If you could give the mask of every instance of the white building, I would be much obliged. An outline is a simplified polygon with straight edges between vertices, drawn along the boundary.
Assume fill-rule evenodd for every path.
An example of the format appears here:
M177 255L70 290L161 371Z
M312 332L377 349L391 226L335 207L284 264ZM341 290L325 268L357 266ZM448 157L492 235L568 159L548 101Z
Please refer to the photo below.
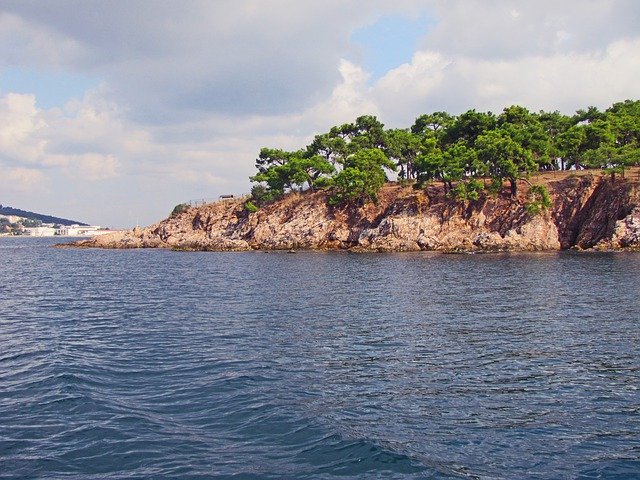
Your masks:
M105 233L110 233L106 230L101 230L101 226L86 226L72 225L70 226L62 226L56 231L57 235L64 236L92 236L99 235Z
M52 236L56 235L56 229L52 227L43 226L39 227L28 227L24 229L24 235L39 237L45 237Z

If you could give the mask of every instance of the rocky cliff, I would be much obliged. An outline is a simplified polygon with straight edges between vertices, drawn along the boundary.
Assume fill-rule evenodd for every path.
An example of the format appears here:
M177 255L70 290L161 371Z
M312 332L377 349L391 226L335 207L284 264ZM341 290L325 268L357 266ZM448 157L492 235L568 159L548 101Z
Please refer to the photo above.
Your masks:
M186 250L233 251L260 249L348 249L356 251L530 251L574 248L585 249L640 249L640 214L639 171L635 169L623 178L612 178L596 173L579 172L575 173L557 172L536 176L531 182L544 184L550 192L553 203L552 207L535 216L527 212L527 183L521 182L519 197L483 194L476 201L461 201L447 197L440 186L432 185L422 190L396 184L388 184L381 190L377 204L336 208L330 207L324 192L292 194L253 213L246 212L243 199L228 200L193 208L151 226L77 242L74 246L109 248L169 248Z

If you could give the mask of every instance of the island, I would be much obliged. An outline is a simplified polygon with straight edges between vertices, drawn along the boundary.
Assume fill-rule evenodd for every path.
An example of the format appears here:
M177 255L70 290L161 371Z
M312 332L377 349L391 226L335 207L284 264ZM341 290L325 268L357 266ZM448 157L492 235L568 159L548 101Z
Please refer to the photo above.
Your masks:
M327 133L316 135L307 147L294 151L263 147L258 156L251 194L238 198L229 196L201 206L177 205L168 218L154 225L74 243L76 247L122 248L164 248L205 251L290 250L408 251L479 252L577 249L584 250L640 250L640 101L628 100L616 103L603 112L593 106L569 116L556 112L532 112L518 105L505 108L499 115L471 110L457 116L439 112L419 116L409 129L388 129L374 116L359 116L355 122L334 127Z

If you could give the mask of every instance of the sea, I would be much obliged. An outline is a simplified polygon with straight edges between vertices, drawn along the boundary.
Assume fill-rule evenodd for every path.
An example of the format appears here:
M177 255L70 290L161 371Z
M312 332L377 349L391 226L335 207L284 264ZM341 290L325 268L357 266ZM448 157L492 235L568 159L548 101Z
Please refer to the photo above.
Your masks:
M301 252L186 253L152 249L118 250L57 249L52 238L0 238L0 479L640 479L640 253L606 253L472 254Z

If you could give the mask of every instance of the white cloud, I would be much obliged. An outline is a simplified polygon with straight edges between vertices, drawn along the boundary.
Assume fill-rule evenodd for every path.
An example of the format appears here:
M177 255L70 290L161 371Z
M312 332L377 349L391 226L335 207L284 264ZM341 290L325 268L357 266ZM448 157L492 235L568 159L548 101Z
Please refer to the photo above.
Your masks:
M341 59L339 69L342 79L340 83L335 86L330 96L302 113L297 121L307 125L317 131L327 131L331 126L353 121L357 117L364 114L379 115L379 110L375 99L371 98L368 84L369 74L360 67L346 60Z
M637 36L640 22L640 2L634 0L554 0L439 0L435 2L438 20L436 27L424 38L423 49L438 51L445 54L467 56L479 59L514 59L532 55L549 55L561 53L582 53L602 50L611 43L625 38Z
M221 193L246 193L260 146L272 146L291 150L304 147L314 135L364 114L376 115L389 127L408 127L419 114L443 109L456 114L471 108L497 111L515 102L533 109L560 109L568 113L591 104L604 107L624 98L639 98L640 56L640 2L633 0L537 0L441 0L353 1L331 0L324 2L234 0L175 2L171 0L110 2L4 0L0 8L0 72L7 67L61 71L103 79L103 84L59 108L40 110L34 95L4 93L0 98L0 166L21 189L23 206L37 209L36 200L50 212L111 225L120 225L127 205L136 205L134 221L150 223L165 215L175 203L193 198L214 198ZM350 33L388 13L418 14L424 8L436 18L412 59L376 81L358 64L348 60L354 46L349 44Z
M444 56L435 52L425 52L415 55L413 62L388 73L373 89L373 96L379 100L382 115L408 126L417 114L443 109L455 113L475 108L497 112L512 104L520 104L532 109L559 110L570 113L593 104L604 109L616 101L640 97L640 85L636 80L640 74L640 38L615 41L600 52L575 53L571 52L546 55L532 55L510 60L500 59L479 59L467 56Z
M60 171L74 181L83 182L96 182L117 177L120 163L113 155L108 155L93 153L83 153L85 154L50 155L46 157L46 165L50 167L58 167Z
M22 23L14 28L24 41L17 42L7 37L7 50L39 64L43 59L24 46L35 44L43 31L55 37L52 43L64 50L68 68L86 71L107 81L119 103L129 108L129 114L139 122L159 124L205 116L212 110L229 114L271 114L303 109L330 93L339 76L336 66L349 47L348 41L351 30L369 19L377 10L360 1L343 3L335 0L315 3L283 1L269 2L226 0L213 2L133 1L97 5L85 2L31 2L22 1L4 1L4 8Z
M42 156L46 142L38 137L41 131L47 127L46 123L37 112L35 95L9 93L0 99L0 116L2 120L0 127L0 157L13 164L18 163L37 163Z
M4 193L9 192L33 193L34 189L42 190L45 180L43 173L37 169L21 167L14 167L12 168L4 168L2 175L3 186L2 188Z
M425 103L430 103L434 107L440 104L433 94L449 86L452 60L446 58L437 52L422 51L416 53L410 63L401 65L380 79L372 90L372 98L376 99L379 104L384 118L388 118L395 126L406 127L419 115L426 112L424 109ZM442 108L432 108L428 111L446 109Z

